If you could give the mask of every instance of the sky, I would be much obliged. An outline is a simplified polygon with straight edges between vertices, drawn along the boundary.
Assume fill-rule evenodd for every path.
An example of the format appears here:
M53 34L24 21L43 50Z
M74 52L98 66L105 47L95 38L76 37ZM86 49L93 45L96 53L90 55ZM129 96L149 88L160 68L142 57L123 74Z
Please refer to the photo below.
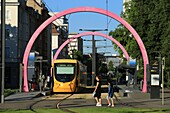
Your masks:
M86 31L81 31L78 29L108 29L108 31L98 31L108 35L109 31L114 30L117 26L120 23L113 19L104 15L98 14L99 13L85 12L77 13L75 13L67 15L68 20L69 24L69 33L73 33L71 32L77 33L81 33ZM45 4L47 8L48 8L50 12L59 12L73 8L84 6L100 8L107 10L120 16L120 14L123 9L123 0L42 0ZM112 44L112 43L110 40L106 39L106 41L96 41L97 52L100 53L105 53L105 55L117 54L117 52L113 49ZM84 50L83 50L85 54L93 52L92 51L91 45L92 45L91 41L84 41L83 45ZM91 40L92 38L92 36L83 36L82 38L87 40ZM98 40L104 40L105 38L97 36L95 36L95 39ZM108 48L104 48L105 45ZM89 46L89 48L85 47L88 46Z

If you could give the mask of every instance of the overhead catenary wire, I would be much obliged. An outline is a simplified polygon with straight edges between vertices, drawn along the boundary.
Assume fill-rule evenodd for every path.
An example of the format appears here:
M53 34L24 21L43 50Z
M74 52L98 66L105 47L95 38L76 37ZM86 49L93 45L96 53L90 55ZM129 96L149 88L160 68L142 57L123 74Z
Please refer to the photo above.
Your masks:
M107 31L106 32L106 36L108 33L108 17L107 15L106 17L106 27ZM107 14L108 16L108 0L106 0L106 8ZM107 46L107 41L105 41L105 46ZM106 49L105 47L105 51L106 53Z
M41 1L45 4L45 5L50 11L52 14L56 16L55 12L52 10L44 0ZM57 22L59 21L55 21L59 26L61 24ZM62 23L62 22L59 18L58 20ZM70 18L70 15L69 16Z
M110 23L112 19L111 17L109 21L109 17L107 16L107 30L108 28ZM108 0L106 0L106 5L107 15L108 15L109 6L107 5L109 4Z
M107 19L106 25L107 29L109 29L109 25L111 22L112 18L110 18L110 21L108 16L106 17ZM108 15L109 6L109 2L110 1L106 0L106 7L107 15ZM106 31L106 35L108 35L108 30ZM106 41L105 44L107 47L107 42L109 41ZM105 50L106 52L106 47Z
M108 15L108 0L106 0L106 7L107 15ZM106 25L107 30L108 29L108 16L107 17L106 15L107 20ZM109 31L105 31L107 32Z

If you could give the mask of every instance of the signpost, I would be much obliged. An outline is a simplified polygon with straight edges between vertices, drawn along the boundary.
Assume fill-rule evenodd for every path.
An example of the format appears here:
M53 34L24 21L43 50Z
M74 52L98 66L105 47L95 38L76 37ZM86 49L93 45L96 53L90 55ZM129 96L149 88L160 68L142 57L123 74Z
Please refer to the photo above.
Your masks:
M150 98L153 99L159 99L160 97L160 82L159 84L160 76L160 72L159 74L160 70L159 72L160 68L160 64L158 63L161 63L155 60L151 65L151 73L150 71L151 75L150 79L151 83L151 87Z

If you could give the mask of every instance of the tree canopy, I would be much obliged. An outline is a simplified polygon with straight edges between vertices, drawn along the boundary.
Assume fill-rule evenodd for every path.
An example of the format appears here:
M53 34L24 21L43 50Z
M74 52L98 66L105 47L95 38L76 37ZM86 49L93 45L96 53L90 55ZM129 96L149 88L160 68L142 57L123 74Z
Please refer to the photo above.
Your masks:
M169 53L170 45L170 33L169 35L170 29L170 1L168 0L132 0L124 4L125 10L125 12L122 12L121 17L125 19L137 32L141 38L144 44L150 61L154 59L155 55L155 51L159 51L162 55L163 56L170 56L170 51ZM131 34L125 27L120 24L115 30L111 31L110 31L109 35L110 35L117 39L126 49L132 58L136 58L141 57L141 53L137 44L134 38ZM123 54L119 49L117 50L122 54ZM116 49L116 44L115 47Z
M110 61L108 64L108 71L114 71L115 70L114 67L113 61Z
M72 59L75 59L79 61L83 62L83 57L82 52L75 49L73 50L72 51ZM71 58L69 55L68 58L70 57Z

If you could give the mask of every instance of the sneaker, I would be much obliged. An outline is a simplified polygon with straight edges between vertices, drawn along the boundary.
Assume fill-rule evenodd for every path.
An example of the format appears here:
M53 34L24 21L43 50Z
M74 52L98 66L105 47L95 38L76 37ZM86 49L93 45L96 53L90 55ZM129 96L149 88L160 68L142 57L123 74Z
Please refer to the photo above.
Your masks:
M103 106L100 104L96 105L99 106Z
M110 105L112 104L108 104L108 107L112 106Z
M113 107L114 107L114 105L110 106Z
M97 103L96 106L103 106L99 103Z
M100 103L99 102L95 105L98 106Z

